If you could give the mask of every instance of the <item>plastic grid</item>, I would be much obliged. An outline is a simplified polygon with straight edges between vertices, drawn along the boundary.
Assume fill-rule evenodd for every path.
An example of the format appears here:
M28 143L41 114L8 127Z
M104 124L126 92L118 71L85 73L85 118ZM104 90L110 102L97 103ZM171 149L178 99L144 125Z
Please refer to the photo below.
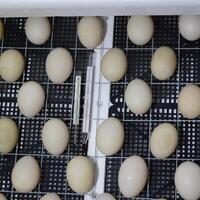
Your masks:
M13 155L3 155L5 156L0 156L0 170L1 176L0 181L1 189L6 191L10 191L12 190L11 177L11 170L15 162L15 156Z
M135 199L156 199L160 198L173 199L182 199L176 192L174 184L174 174L178 165L185 160L190 159L199 163L200 139L200 135L199 118L192 120L187 120L180 115L177 110L177 100L178 94L183 86L190 83L194 83L199 84L199 64L200 60L199 53L199 41L191 42L186 41L178 32L178 16L153 16L155 28L154 36L150 42L143 46L134 46L129 40L126 33L126 29L128 17L115 17L114 26L113 46L121 48L126 52L128 59L128 71L123 80L116 83L111 83L111 93L110 91L111 106L109 110L109 116L116 116L123 122L125 130L125 140L123 148L116 156L106 158L106 168L105 191L110 192L120 199L125 199L120 192L118 186L117 179L119 167L124 159L134 154L142 156L147 162L149 170L149 179L144 191ZM154 127L163 122L169 122L177 127L179 134L179 142L177 150L170 157L165 160L161 160L154 158L149 149L149 138ZM153 103L151 109L145 115L136 115L130 112L124 102L124 92L128 82L135 78L140 78L146 81L152 89L153 97ZM155 79L150 72L150 65L152 54L158 47L164 45L174 48L177 58L177 69L174 75L168 80L162 82Z
M45 84L48 80L48 79L47 75L45 71L45 67L41 67L46 65L45 64L46 58L50 50L46 49L28 49L27 52L27 65L25 69L24 80L27 81L36 81L40 83L44 82Z
M33 119L21 118L20 123L20 131L21 129L18 145L18 153L25 154L41 154L42 150L42 144L40 136L40 132L44 124L44 120L37 120Z
M179 124L179 128L181 131L181 135L179 143L180 143L178 150L178 155L177 153L178 158L187 159L200 159L200 148L199 150L200 142L200 125L199 121L181 121Z
M72 122L73 113L72 113L74 93L74 82L76 73L81 71L82 75L81 96L81 104L83 104L86 73L86 67L91 64L93 51L77 47L78 40L76 34L76 30L78 17L67 17L65 18L49 18L53 31L50 39L45 44L37 46L32 44L25 39L24 28L25 18L8 18L4 19L5 32L5 36L2 42L2 46L1 51L12 48L18 49L24 55L26 62L26 67L22 77L16 83L7 83L0 78L0 116L8 116L15 120L20 130L20 135L17 147L10 153L4 155L0 155L0 192L3 192L9 199L16 200L22 200L30 199L37 200L43 195L48 192L57 192L62 200L70 198L76 200L83 199L84 196L76 194L70 190L66 183L66 174L65 170L69 159L76 155L87 155L87 144L83 144L81 132L82 128L82 116L83 112L81 109L80 118L80 125L76 127L77 143L74 145L75 128ZM15 163L18 159L25 155L31 155L35 157L40 165L41 169L41 181L35 190L28 194L23 194L16 192L12 186L10 179L10 174ZM62 118L67 125L70 131L70 143L64 154L57 156L49 155L42 145L40 134L45 121L51 118ZM39 82L42 86L46 95L45 106L38 115L33 118L28 119L21 115L17 106L17 94L20 87L23 83L30 80ZM45 64L46 58L50 50L57 47L63 47L68 49L71 53L74 63L74 68L73 72L67 81L63 84L58 85L51 82L46 75Z
M177 114L176 101L176 97L182 85L192 82L197 82L198 78L197 69L199 59L196 53L199 41L192 43L185 41L181 36L173 37L170 31L172 30L173 34L177 34L177 16L154 17L155 25L155 32L153 40L146 45L141 47L136 47L128 41L126 33L127 17L115 17L113 46L122 48L126 51L128 59L128 73L124 80L115 84L111 84L111 101L112 105L109 111L109 115L119 117L124 123L126 134L123 150L113 157L106 158L106 170L105 191L110 192L120 199L125 199L119 192L117 181L118 170L122 161L128 156L135 154L143 156L146 160L148 164L150 172L150 177L149 182L144 190L137 199L157 198L164 197L171 199L181 199L175 191L173 179L175 169L181 161L188 158L198 160L199 158L199 125L198 121L187 121ZM74 128L71 124L73 96L73 74L66 83L58 87L47 80L47 78L44 67L45 58L52 47L66 47L70 49L75 60L75 67L74 72L81 70L85 78L84 67L88 65L92 52L84 49L76 37L76 26L78 18L60 18L50 19L54 30L50 41L40 47L29 44L26 40L23 29L25 20L20 18L15 19L11 18L5 20L6 35L2 45L4 49L14 47L23 51L27 62L27 67L22 79L22 81L32 80L36 80L41 83L48 96L46 100L45 113L33 119L28 120L19 115L19 111L16 105L16 97L17 91L22 84L21 81L12 84L6 83L0 80L0 108L1 116L9 116L17 120L21 130L21 138L15 153L21 156L27 154L35 155L41 163L42 173L42 180L36 191L29 194L20 194L12 190L10 180L10 176L7 174L0 177L0 190L8 191L5 195L11 199L37 199L45 192L57 190L62 199L83 199L83 195L77 195L72 192L69 187L65 188L65 173L64 169L70 156L81 154L85 155L87 151L87 145L73 144L74 132ZM179 137L179 147L176 154L173 154L169 159L162 161L154 159L150 153L148 147L149 135L154 126L163 121L169 121L178 125L178 128L183 135ZM60 117L64 119L70 128L71 132L71 140L70 145L64 154L58 157L48 155L42 147L39 135L39 131L44 123L44 118L48 119L50 117ZM128 82L135 77L142 78L150 84L154 95L154 102L150 112L142 116L135 116L125 107L124 100L124 91ZM180 70L177 70L176 75L166 82L160 82L153 79L148 68L152 52L160 45L169 45L176 48L176 53L179 60ZM14 154L0 156L0 170L9 174L18 156ZM188 79L184 78L185 71L188 71ZM191 68L195 68L193 73L189 73ZM81 123L78 129L78 134L80 131ZM81 138L80 133L77 138Z
M199 53L199 49L192 49L188 50L186 49L181 49L180 54L180 82L184 84L185 83L200 83L199 66L200 66Z
M0 86L0 105L1 109L0 110L0 114L1 116L18 117L19 115L19 110L17 104L17 100L16 100L18 89L20 88L21 84L22 83L16 83L12 84L6 83L1 83Z
M26 45L26 38L25 34L24 29L25 18L15 18L17 19L10 18L6 18L5 21L4 25L5 29L5 33L6 33L4 37L3 46L6 47L20 47L24 48Z
M61 47L72 48L76 47L74 45L76 42L76 31L77 27L73 25L77 23L77 17L71 17L65 18L61 17L57 17L54 22L55 26L54 24L53 41L53 47Z

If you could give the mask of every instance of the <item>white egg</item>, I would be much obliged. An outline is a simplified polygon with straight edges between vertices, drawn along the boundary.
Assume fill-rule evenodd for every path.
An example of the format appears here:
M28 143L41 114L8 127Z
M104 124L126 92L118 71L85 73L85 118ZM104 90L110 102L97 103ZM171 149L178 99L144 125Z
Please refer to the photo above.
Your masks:
M108 80L114 82L118 81L123 78L127 70L127 59L125 54L121 49L117 48L112 48L104 55L102 60L101 63L101 71L104 77Z
M27 81L29 82L25 82L20 88L18 92L17 101L20 111L24 116L29 117L33 117L38 114L44 105L45 100L45 96L44 91L40 84L34 81Z
M1 18L0 21L0 42L2 40L4 33L4 26Z
M152 95L151 90L146 82L140 79L133 79L128 85L125 92L125 100L126 104L130 110L132 112L136 114L143 114L147 112L150 108L152 103Z
M84 156L77 156L70 160L70 161L67 166L66 174L67 176L67 180L70 187L74 192L82 194L89 192L93 187L94 183L95 176L94 169L94 165L93 161L89 158Z
M179 31L182 36L187 40L192 41L198 40L200 37L200 16L198 15L194 16L190 16L184 15L186 16L180 16L179 19Z
M19 131L17 126L15 122L9 118L4 117L0 119L0 153L7 153L11 151L16 146L18 139L19 135Z
M17 192L23 193L27 193L32 191L37 185L40 179L40 168L37 162L33 157L29 156L24 156L17 161L12 171L11 178L12 183Z
M7 199L4 194L0 193L0 200L7 200Z
M176 55L172 48L165 46L161 46L163 47L159 47L154 53L152 57L151 64L151 71L154 77L158 79L159 80L166 80L171 77L174 73L176 69L176 65L177 63L176 59Z
M168 200L164 198L163 198L159 198L159 200Z
M95 199L98 200L116 200L116 198L112 195L109 193L104 193L100 195Z
M96 144L99 151L105 155L112 155L118 152L121 148L123 144L124 138L124 129L122 124L117 118L111 117L102 122L100 126L98 127L96 137Z
M151 17L149 16L133 16L129 18L127 28L127 33L129 38L134 44L139 45L144 45L150 41L153 36L154 30L154 23Z
M200 88L196 85L191 85L193 84L189 85L188 85L182 88L181 92L179 93L178 100L178 108L179 112L183 115L183 117L190 119L193 119L199 116L200 114L200 100L199 102L200 96Z
M68 144L69 140L69 133L68 129L66 125L62 120L58 119L50 119L45 123L43 128L42 131L42 141L45 148L50 154L57 155L62 154L66 148Z
M141 190L142 191L146 184L148 175L148 171L147 166L145 162L142 157L136 156L130 156L123 162L119 170L118 177L118 183L120 191L125 197L130 198L135 197L140 194Z
M48 193L46 194L39 199L41 200L61 200L61 198L55 193Z
M63 48L56 48L48 54L46 61L46 71L49 78L52 82L60 84L60 83L64 83L68 78L72 72L73 66L73 60L71 55L70 52Z
M23 72L25 67L25 63L24 58L20 52L16 50L12 49L11 50L7 50L3 52L0 58L0 74L3 80L7 81L8 82L13 82L19 79Z
M51 25L48 19L49 18L43 17L28 17L25 24L25 33L28 40L34 44L39 45L45 43L49 38L51 34Z
M77 31L77 32L79 39L83 46L87 47L85 48L89 48L93 49L97 47L102 41L104 36L104 23L101 17L94 17L88 16L86 17L82 17L78 24Z
M195 163L190 161L186 161L182 163L181 163L176 170L175 175L175 185L178 192L184 200L198 200L200 197L200 167Z
M171 155L175 150L178 142L178 133L176 129L172 124L168 123L163 123L159 125L153 130L153 131L151 135L149 144L151 152L155 157L160 159L164 159Z

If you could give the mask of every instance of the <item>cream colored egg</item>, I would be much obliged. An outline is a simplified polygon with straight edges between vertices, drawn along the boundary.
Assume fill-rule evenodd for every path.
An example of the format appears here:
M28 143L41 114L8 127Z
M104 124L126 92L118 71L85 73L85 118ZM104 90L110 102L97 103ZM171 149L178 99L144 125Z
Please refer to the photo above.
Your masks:
M45 123L43 128L42 131L42 142L45 148L50 154L57 155L62 154L65 150L68 144L69 140L69 133L68 129L66 125L62 120L58 119L50 119Z
M159 198L159 200L168 200L164 198L163 198Z
M0 58L0 74L2 79L8 82L13 82L19 79L23 72L25 67L25 63L24 58L21 53L17 50L11 49L12 50L7 50L3 52Z
M98 200L116 200L116 198L112 195L109 193L104 193L100 195L95 199Z
M159 80L166 80L170 78L174 73L176 69L176 65L177 63L176 59L176 55L172 48L165 46L161 46L163 47L159 47L154 53L152 57L151 64L151 71L153 75L153 76Z
M0 153L7 153L11 151L16 146L18 139L19 135L19 131L17 126L15 122L12 119L4 117L0 119Z
M0 193L0 200L7 200L7 199L4 194Z
M200 96L200 88L196 85L191 85L193 84L189 85L188 85L182 88L181 92L179 93L178 100L178 108L179 112L183 115L183 117L190 119L193 119L199 116L200 114L200 100L199 102Z
M151 17L149 16L133 16L129 18L127 28L127 33L129 38L134 44L139 45L144 45L150 41L153 36L154 30L154 23Z
M0 21L0 42L2 40L4 33L4 26L1 18Z
M118 81L123 78L127 70L127 59L125 54L121 49L117 48L112 48L104 55L102 60L101 63L101 71L104 77L108 80L114 82Z
M70 160L70 161L67 166L66 175L67 173L67 180L70 187L74 192L81 194L87 193L88 192L93 188L95 176L94 169L94 165L93 161L89 158L84 156L77 156Z
M12 183L17 192L23 193L27 193L32 191L37 185L39 181L40 177L40 168L37 162L33 157L29 156L25 156L23 157L17 161L12 171L11 178Z
M200 197L200 167L195 163L190 161L186 161L182 163L181 163L176 170L175 175L175 185L178 192L184 200L198 200Z
M30 82L25 82L20 88L18 92L17 101L20 111L24 116L29 117L33 117L38 114L44 105L45 97L44 91L40 84L36 82L32 81L28 81Z
M43 17L28 17L25 24L25 33L28 40L34 44L39 45L45 43L49 38L51 34L51 25L48 19L49 18Z
M79 39L83 46L87 47L85 48L89 48L93 49L97 47L102 41L104 36L104 23L101 17L94 17L88 16L86 17L82 17L78 24L77 31L77 32Z
M176 129L172 124L168 123L163 123L159 125L153 130L153 131L151 135L149 144L151 152L155 157L160 159L164 159L171 155L175 150L178 142L178 133Z
M198 40L200 37L200 17L199 15L193 16L195 15L191 16L193 15L189 16L185 15L184 16L180 16L179 19L179 31L182 36L187 40L192 41Z
M61 198L55 193L48 193L46 194L39 199L41 200L61 200Z
M142 157L136 156L130 156L123 162L119 170L118 177L118 183L120 191L125 197L130 198L135 197L140 194L141 190L142 191L146 184L148 175L148 171L147 166L145 162Z
M100 126L98 127L96 137L96 144L99 151L105 155L112 155L118 152L121 148L123 144L124 138L124 128L122 124L117 118L111 117L102 122Z
M66 81L72 72L73 66L73 60L71 55L70 52L63 48L56 48L48 54L46 61L46 71L48 76L51 81L58 84L63 83Z
M140 79L133 79L128 85L125 92L125 100L126 104L130 110L132 112L136 114L143 114L147 112L150 108L152 103L152 95L151 90L146 82Z

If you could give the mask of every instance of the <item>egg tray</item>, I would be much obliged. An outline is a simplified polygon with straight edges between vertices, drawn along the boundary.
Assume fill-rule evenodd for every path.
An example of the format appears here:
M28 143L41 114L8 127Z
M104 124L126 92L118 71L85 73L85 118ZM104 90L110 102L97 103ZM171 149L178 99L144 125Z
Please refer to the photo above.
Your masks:
M112 105L109 110L109 116L114 116L119 118L123 121L125 129L125 140L123 148L117 155L106 159L106 168L105 191L112 193L119 199L125 199L119 191L117 181L118 171L121 164L124 159L134 154L144 157L149 169L149 180L144 190L137 199L157 199L162 197L169 199L182 199L176 192L174 184L174 174L177 167L182 161L190 159L200 164L200 118L193 120L188 120L184 118L178 113L177 106L177 96L182 87L190 83L200 85L200 40L193 42L188 42L179 35L178 28L178 16L154 16L155 30L153 39L146 45L139 47L130 42L127 37L126 30L128 17L115 17L114 26L113 46L122 48L126 52L128 59L128 69L127 74L123 80L117 83L111 84L111 88L110 97ZM159 160L153 157L148 147L150 134L155 127L162 122L169 122L175 125L179 131L179 142L177 150L170 157L165 160ZM149 112L143 115L135 115L129 111L124 102L124 92L128 82L135 78L140 78L146 81L151 87L153 95L153 104ZM170 46L175 50L177 57L177 69L173 77L166 81L159 81L152 77L150 69L150 65L152 54L158 47L163 45Z
M80 125L77 126L77 132L75 135L75 127L72 122L73 105L75 80L75 75L81 72L82 79L81 90L81 105L83 105L85 88L87 66L91 64L91 57L94 51L83 48L77 38L76 32L78 17L73 17L63 18L57 17L48 19L51 21L53 32L50 38L45 44L38 46L33 45L27 41L24 31L25 18L8 18L4 19L5 32L5 36L1 44L1 52L7 49L13 48L19 50L24 56L26 60L26 68L21 79L14 83L7 83L0 79L0 116L5 116L10 117L17 123L20 130L20 135L18 145L12 152L4 155L0 155L0 192L3 192L9 199L16 200L37 199L46 192L57 192L62 199L83 199L83 195L78 195L72 192L68 186L66 188L66 173L65 171L68 159L76 155L86 155L88 146L83 144L81 132L82 130L82 124L83 108L81 108L80 115ZM11 172L15 162L24 155L33 155L38 161L41 167L41 172L42 176L39 186L32 192L28 194L23 194L17 193L12 187L11 178ZM56 156L49 155L42 146L40 134L45 121L50 118L60 118L64 120L70 129L70 144L68 148L62 155ZM54 84L49 81L45 70L45 61L50 50L57 47L62 47L66 48L71 52L74 62L74 71L66 83L60 85ZM28 119L21 115L17 106L17 93L22 83L30 80L39 82L42 86L46 95L45 105L41 112L34 118ZM77 134L77 141L74 145L74 138Z
M78 17L57 17L48 19L51 21L53 32L50 39L44 45L36 46L28 42L24 33L24 28L25 18L8 18L4 19L5 29L5 36L1 45L1 51L12 48L19 49L26 59L26 69L21 79L15 83L7 83L0 79L0 116L7 116L16 121L20 129L20 137L17 148L10 153L5 155L0 155L0 192L3 192L9 199L16 200L24 200L29 199L38 200L40 196L47 192L57 192L60 196L62 200L71 199L83 199L84 195L79 195L72 192L66 182L65 168L69 159L76 155L87 155L88 146L83 144L81 137L83 111L81 109L80 124L78 127L77 144L74 144L75 130L72 120L75 75L81 71L83 79L81 90L82 94L84 94L86 72L86 66L90 65L91 56L94 51L85 49L80 43L76 33ZM124 79L116 83L111 84L110 99L112 105L109 110L109 116L116 116L124 123L125 131L125 142L122 151L111 157L106 157L106 162L105 191L110 192L118 199L125 199L119 191L117 180L118 171L121 163L125 158L134 154L144 157L149 167L149 180L147 185L144 190L136 199L154 199L162 197L169 199L182 199L176 192L173 179L176 167L184 160L192 159L200 165L200 118L193 120L187 120L177 113L177 96L181 88L188 83L200 84L200 77L199 73L200 59L199 53L200 41L192 42L188 42L181 37L178 32L178 16L154 16L155 29L154 38L146 45L140 47L133 44L127 39L126 29L128 17L115 17L114 22L113 47L118 47L124 49L128 58L128 72ZM17 193L12 187L10 175L15 162L24 155L33 155L38 161L41 167L41 171L42 177L39 185L33 192L26 194ZM71 134L71 140L68 148L61 156L53 156L48 154L42 146L40 135L41 128L46 120L55 117L61 118L68 124ZM148 147L149 137L154 127L160 123L167 121L172 123L179 129L179 145L175 153L164 161L155 159L151 154ZM22 83L30 80L38 81L42 86L46 93L46 101L44 109L35 117L31 119L27 119L20 114L16 102L16 97L18 90ZM45 70L45 60L50 50L56 47L64 47L70 50L74 61L74 71L66 83L59 85L49 82ZM124 92L128 82L137 77L144 80L151 86L153 94L154 100L151 110L147 113L141 116L132 114L127 108L124 102ZM167 45L174 48L178 59L178 66L175 75L168 81L160 82L152 77L149 67L152 54L160 45ZM81 105L83 105L84 95L81 95Z

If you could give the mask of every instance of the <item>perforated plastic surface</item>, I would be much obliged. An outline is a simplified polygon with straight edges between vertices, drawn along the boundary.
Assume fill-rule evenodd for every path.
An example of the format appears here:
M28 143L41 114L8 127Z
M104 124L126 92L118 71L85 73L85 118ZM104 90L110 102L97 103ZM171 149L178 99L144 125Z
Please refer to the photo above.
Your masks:
M82 87L82 94L84 93L86 66L90 64L91 58L93 52L84 48L77 39L76 31L79 18L75 17L71 17L63 18L50 18L52 26L53 32L50 39L45 44L38 46L34 45L27 41L24 32L25 18L9 18L4 20L5 28L5 36L1 46L2 51L12 48L20 50L26 59L26 68L22 77L15 83L7 83L0 79L0 116L8 116L15 120L20 129L20 138L17 148L10 153L5 155L0 155L0 192L4 192L8 199L17 200L26 200L30 199L37 200L46 192L57 192L60 196L62 200L66 199L75 200L84 199L83 195L75 194L66 184L65 168L69 159L75 155L87 155L87 145L83 145L81 139L82 115L83 111L81 109L81 117L80 124L78 128L78 142L74 145L75 128L72 124L72 115L74 91L74 77L78 71L81 71L83 80ZM113 46L121 48L126 52L128 59L128 71L124 79L111 85L110 100L113 105L109 108L109 116L116 116L124 123L125 131L125 140L123 148L120 152L112 157L107 157L106 162L105 191L110 192L119 199L125 199L119 191L117 180L118 172L120 165L125 158L134 154L144 157L149 168L149 180L143 192L139 195L137 199L155 199L163 197L169 199L182 199L176 192L173 179L176 167L184 160L189 159L195 160L195 162L200 163L200 123L199 118L195 120L185 120L177 111L177 96L181 88L188 83L193 83L200 84L199 67L200 62L199 51L200 41L192 42L188 42L181 37L178 32L178 16L154 16L155 28L154 38L147 44L140 47L133 44L127 39L126 29L128 17L115 17L114 25ZM15 162L24 155L33 155L38 161L41 167L41 171L42 175L40 183L34 191L28 194L17 193L12 187L10 175ZM179 129L179 144L176 152L164 161L155 159L151 154L148 147L149 137L153 128L162 122L172 122ZM40 132L46 120L55 117L62 118L69 127L71 134L71 140L68 148L61 156L54 156L50 155L43 149L40 136ZM39 82L45 90L46 96L46 104L42 111L35 117L31 119L27 119L20 114L16 102L16 98L18 90L24 81L30 80L34 80ZM70 50L74 60L74 71L66 83L60 85L54 84L49 81L45 71L45 59L51 49L57 47L64 47ZM151 110L147 113L143 115L135 115L129 111L124 102L124 92L128 82L135 78L140 78L146 81L151 87L153 94L153 104ZM166 81L161 82L152 77L149 66L152 54L160 45L166 45L174 48L177 56L178 63L176 72L173 77ZM83 103L84 96L81 94L81 102Z
M115 156L106 159L106 168L105 191L112 193L120 199L124 199L118 188L117 179L118 171L121 164L124 159L134 154L144 157L149 169L149 181L143 192L138 197L138 199L157 199L162 197L169 199L182 199L176 192L174 184L174 174L177 166L183 161L188 159L192 159L199 164L200 152L200 138L199 118L194 120L188 120L179 115L177 109L177 97L179 92L183 86L189 83L200 84L199 68L200 64L199 47L199 40L194 42L189 42L180 36L178 30L178 16L153 16L155 27L154 36L150 42L143 46L135 46L128 38L126 32L128 17L115 17L114 28L114 37L113 46L121 48L126 52L128 59L128 71L125 78L121 81L111 85L111 93L110 97L112 105L109 110L109 115L119 117L124 124L125 130L125 142L122 150ZM169 122L175 125L179 131L179 142L177 150L170 157L165 160L161 160L155 159L148 149L149 137L153 129L162 122ZM124 102L124 92L129 81L135 78L140 78L146 81L152 89L153 97L153 103L150 111L143 115L136 115L130 112ZM161 45L170 46L175 50L178 62L176 72L169 80L160 82L151 76L150 65L152 53Z
M82 119L83 111L81 108L80 120L80 124L77 128L77 143L74 145L75 129L72 123L72 115L74 92L74 79L77 71L80 71L82 76L81 94L81 104L83 104L86 73L86 67L91 64L91 60L93 51L77 47L78 41L76 33L78 17L57 18L49 18L53 31L50 39L45 44L37 46L32 44L25 39L24 28L25 18L10 18L4 19L5 35L1 45L1 51L13 48L18 49L24 56L26 60L26 69L21 78L16 83L7 83L0 78L0 116L5 116L10 117L17 122L20 132L20 136L18 146L12 152L5 155L0 155L0 192L3 192L9 199L16 200L24 200L29 199L38 200L38 198L47 192L57 192L62 200L67 199L83 199L83 195L78 195L72 192L70 188L66 184L66 173L65 171L68 160L73 156L78 155L87 155L87 144L83 144L81 132L82 128ZM28 194L21 194L16 192L12 187L10 177L12 169L16 161L24 155L31 155L35 157L40 165L42 177L39 185L34 191ZM40 134L45 121L51 118L61 118L68 126L70 130L70 143L67 149L62 155L56 156L49 155L42 145ZM28 119L21 115L17 106L16 99L18 91L22 83L30 80L39 82L42 86L46 95L46 102L44 107L38 115L33 118ZM45 68L45 61L50 50L57 47L62 47L66 48L71 52L74 62L74 70L68 80L63 84L57 85L48 80Z

